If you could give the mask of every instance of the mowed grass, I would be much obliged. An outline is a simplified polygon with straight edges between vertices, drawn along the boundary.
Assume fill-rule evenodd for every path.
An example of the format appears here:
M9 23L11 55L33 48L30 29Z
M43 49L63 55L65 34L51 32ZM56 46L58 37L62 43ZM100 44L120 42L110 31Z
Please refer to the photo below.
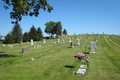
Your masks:
M112 36L113 37L115 36L116 38L112 38L111 39L111 35L99 35L97 36L94 34L88 40L88 35L81 35L82 39L80 41L81 46L76 46L77 40L77 36L70 36L67 38L65 38L65 42L62 42L62 37L58 37L60 38L60 43L57 43L55 44L56 39L48 39L44 45L41 40L36 43L36 45L41 45L41 47L37 48L33 48L33 46L28 43L24 42L22 47L18 45L20 44L16 43L12 45L14 46L11 48L6 46L6 47L0 47L0 80L81 80L119 80L120 78L120 46L117 45L112 43L108 38L106 38L108 42L106 42L105 37L108 36L111 40L115 41L115 39L119 39L120 39L120 37L115 35ZM74 55L79 52L87 53L86 54L86 56L90 56L90 61L87 63L80 62L77 58L74 58ZM73 74L80 68L78 67L82 64L87 64L87 71L84 76ZM88 54L90 51L90 42L96 41L95 40L96 36L99 39L98 40L97 45L96 43L97 49L94 51L97 53L93 54ZM68 48L70 47L70 43L66 43L68 42L68 38L71 38L74 37L74 48ZM30 52L23 54L21 53L23 47L29 47L29 50ZM30 60L32 57L37 60L34 61L30 61ZM119 41L117 40L116 43L119 44ZM65 45L60 45L60 44L64 44ZM87 39L86 41L85 43L85 39ZM0 44L0 46L2 46L2 44ZM100 37L103 36L105 36L104 37ZM53 47L56 46L58 47Z

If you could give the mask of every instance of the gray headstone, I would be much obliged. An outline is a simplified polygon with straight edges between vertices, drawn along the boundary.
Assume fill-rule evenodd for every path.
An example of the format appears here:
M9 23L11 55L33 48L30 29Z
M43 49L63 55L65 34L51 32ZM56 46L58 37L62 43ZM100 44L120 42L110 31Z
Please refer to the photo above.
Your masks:
M23 49L22 47L22 53L26 53L29 52L29 48L28 47L24 47Z
M95 54L94 49L95 51L95 43L93 42L91 42L91 50L90 54Z

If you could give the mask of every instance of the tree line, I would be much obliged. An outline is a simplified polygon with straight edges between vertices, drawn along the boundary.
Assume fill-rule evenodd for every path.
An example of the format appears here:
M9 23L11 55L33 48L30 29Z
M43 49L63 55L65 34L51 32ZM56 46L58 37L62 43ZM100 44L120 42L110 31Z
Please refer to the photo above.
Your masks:
M36 40L34 41L38 41L42 39L43 37L42 31L40 27L39 27L36 29L33 24L32 27L31 27L29 32L24 32L26 33L22 34L22 29L20 25L19 24L15 24L12 30L13 31L11 31L4 37L5 39L4 43L11 43L9 44L14 43L19 43L21 41L26 42L30 40L31 39Z
M15 24L13 27L12 31L10 31L5 37L4 35L5 40L4 43L8 44L8 43L12 44L10 43L19 43L21 41L26 42L31 40L29 39L33 39L35 41L39 41L43 39L43 33L40 27L39 27L36 29L33 24L32 26L29 31L30 32L24 32L24 34L22 34L22 29L20 25L19 24ZM44 31L46 31L44 32L48 34L52 37L55 33L56 34L56 38L57 37L62 35L62 26L60 21L57 22L51 21L47 22L45 24L46 27ZM63 31L64 36L65 35L67 35L67 32L65 28Z

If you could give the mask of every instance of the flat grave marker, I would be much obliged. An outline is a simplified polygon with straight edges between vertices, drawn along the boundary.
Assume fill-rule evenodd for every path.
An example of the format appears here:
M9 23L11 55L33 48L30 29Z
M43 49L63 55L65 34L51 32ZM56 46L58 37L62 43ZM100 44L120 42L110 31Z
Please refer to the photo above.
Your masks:
M75 73L78 75L84 75L86 71L86 69L77 69L79 70Z

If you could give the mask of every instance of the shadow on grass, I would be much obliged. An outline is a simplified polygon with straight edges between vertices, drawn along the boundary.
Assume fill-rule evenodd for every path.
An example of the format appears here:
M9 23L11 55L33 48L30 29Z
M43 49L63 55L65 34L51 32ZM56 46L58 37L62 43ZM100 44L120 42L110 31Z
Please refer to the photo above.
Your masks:
M63 67L70 68L74 68L76 66L67 65Z
M89 52L82 52L85 54L89 54Z
M5 52L0 52L0 53L4 53Z
M0 58L4 58L11 57L22 57L22 55L12 55L4 54L0 54Z

